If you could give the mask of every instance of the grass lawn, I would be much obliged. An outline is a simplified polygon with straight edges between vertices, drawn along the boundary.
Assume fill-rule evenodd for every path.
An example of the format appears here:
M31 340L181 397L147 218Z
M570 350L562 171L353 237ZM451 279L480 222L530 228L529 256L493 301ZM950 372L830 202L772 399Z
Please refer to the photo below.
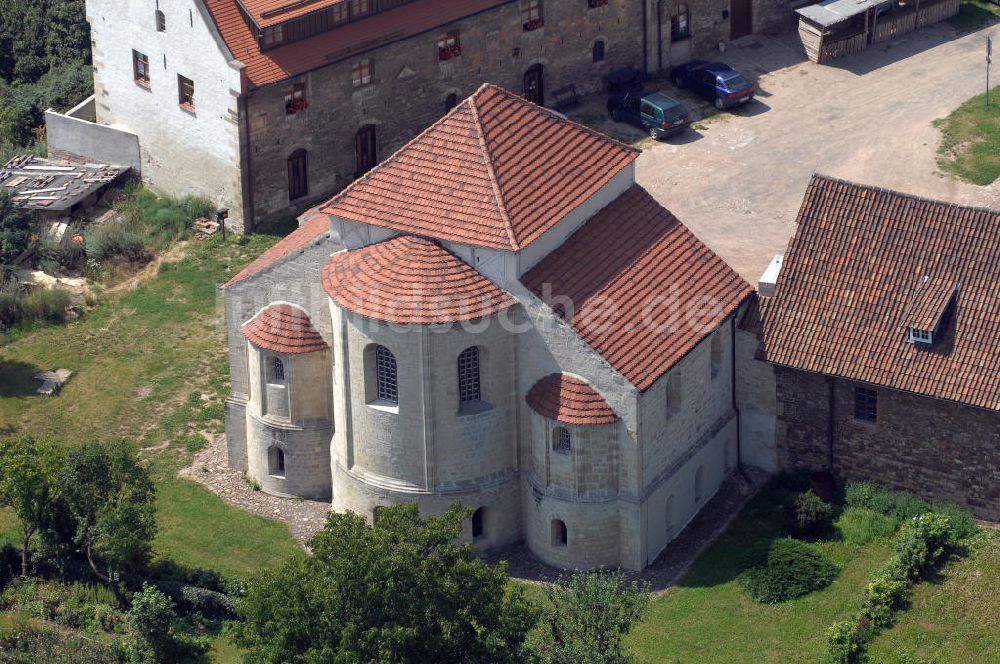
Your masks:
M945 118L934 123L942 132L939 163L941 168L963 179L979 185L988 185L1000 176L1000 85L990 91L990 107L985 107L985 93L967 101Z
M920 662L1000 662L1000 540L1000 532L990 531L972 547L969 557L952 562L944 568L938 579L916 585L914 589L910 608L897 614L894 628L879 636L869 648L871 662L890 664L914 664Z
M948 22L961 33L973 32L1000 20L1000 6L992 3L987 0L963 0L959 14L949 18Z
M653 601L643 621L629 637L629 645L639 662L796 662L819 661L825 651L825 631L829 625L847 615L860 602L864 586L872 570L888 559L891 550L887 539L859 546L839 540L820 542L819 546L842 570L830 587L801 598L776 605L766 605L747 598L736 580L742 559L749 548L781 536L781 503L789 493L782 489L769 488L751 501L722 537L703 554L678 584Z
M176 470L190 462L192 452L204 443L198 431L222 432L222 405L228 386L228 367L222 312L217 285L275 241L276 237L256 234L241 241L231 236L226 244L219 237L190 242L181 261L163 263L157 276L135 290L108 296L105 301L81 320L61 326L41 327L18 333L0 348L0 430L51 438L68 446L87 441L123 437L142 447L165 447L147 453L158 488L159 533L155 543L155 554L226 573L248 572L279 561L300 549L284 525L244 513L192 482L175 479ZM35 396L34 372L65 367L75 372L58 397ZM18 527L10 512L0 512L0 543L17 537Z

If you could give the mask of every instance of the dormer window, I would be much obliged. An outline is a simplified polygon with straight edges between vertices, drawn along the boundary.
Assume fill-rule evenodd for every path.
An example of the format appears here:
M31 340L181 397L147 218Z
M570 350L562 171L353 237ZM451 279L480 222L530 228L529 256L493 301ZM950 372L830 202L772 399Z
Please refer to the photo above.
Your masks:
M911 327L908 327L908 341L912 343L919 343L929 345L933 344L933 336L932 332Z

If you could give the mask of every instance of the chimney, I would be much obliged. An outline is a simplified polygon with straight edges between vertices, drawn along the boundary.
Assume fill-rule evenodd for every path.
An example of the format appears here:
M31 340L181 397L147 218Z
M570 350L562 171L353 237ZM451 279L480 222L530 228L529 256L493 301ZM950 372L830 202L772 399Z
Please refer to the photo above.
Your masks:
M782 266L783 259L783 255L776 255L772 260L764 272L759 279L757 289L760 296L765 297L770 297L774 296L776 283Z

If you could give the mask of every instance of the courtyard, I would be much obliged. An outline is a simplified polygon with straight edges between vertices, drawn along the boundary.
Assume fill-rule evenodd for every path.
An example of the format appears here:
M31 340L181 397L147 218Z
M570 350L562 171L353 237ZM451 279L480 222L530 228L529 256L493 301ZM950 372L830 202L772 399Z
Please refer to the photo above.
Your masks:
M685 134L658 143L642 138L638 130L612 122L592 107L570 114L644 148L637 164L637 180L753 285L773 256L784 251L809 177L816 173L966 205L1000 208L1000 185L975 186L941 172L936 162L941 133L932 123L984 90L985 36L998 34L997 25L959 36L948 23L930 26L825 66L807 61L794 31L776 37L750 36L735 43L717 57L758 80L759 95L754 102L729 114L709 115ZM697 103L694 117L715 112L707 103ZM685 104L693 99L682 92Z

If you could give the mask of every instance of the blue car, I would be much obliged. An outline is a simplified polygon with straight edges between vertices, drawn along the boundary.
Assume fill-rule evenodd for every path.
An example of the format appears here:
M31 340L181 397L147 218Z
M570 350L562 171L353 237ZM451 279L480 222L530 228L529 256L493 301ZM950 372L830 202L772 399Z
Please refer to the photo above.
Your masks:
M682 131L690 125L692 118L687 108L678 101L659 92L646 92L641 89L634 89L612 95L607 104L607 109L614 122L626 122L646 131L655 141Z
M755 85L739 72L724 63L695 60L673 68L671 73L674 84L679 88L688 88L712 102L720 110L748 102L754 97Z

